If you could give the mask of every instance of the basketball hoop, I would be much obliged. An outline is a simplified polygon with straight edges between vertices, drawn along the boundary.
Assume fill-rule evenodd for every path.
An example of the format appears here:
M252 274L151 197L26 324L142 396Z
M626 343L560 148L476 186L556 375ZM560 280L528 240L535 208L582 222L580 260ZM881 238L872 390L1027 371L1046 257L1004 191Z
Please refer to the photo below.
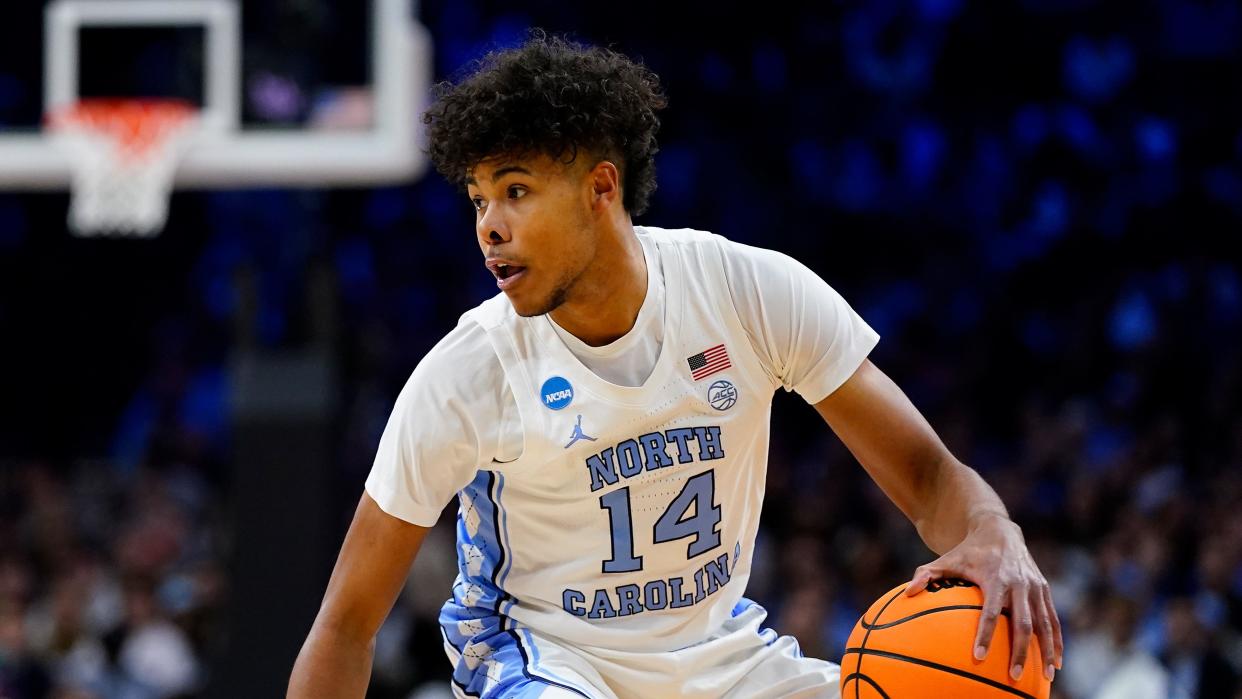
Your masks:
M79 236L111 235L145 237L157 235L165 224L175 171L181 156L199 132L198 109L190 103L178 100L134 99L88 99L49 114L47 123L54 141L59 144L72 161L72 198L68 219L71 230Z

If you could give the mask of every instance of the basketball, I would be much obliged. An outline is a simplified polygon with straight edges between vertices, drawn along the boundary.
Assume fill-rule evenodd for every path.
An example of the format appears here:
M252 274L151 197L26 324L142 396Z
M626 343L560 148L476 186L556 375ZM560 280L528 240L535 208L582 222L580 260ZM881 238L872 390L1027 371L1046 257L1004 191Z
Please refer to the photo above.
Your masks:
M1051 682L1044 677L1042 655L1033 635L1022 678L1014 682L1009 676L1010 632L1007 612L998 619L989 652L983 662L973 659L974 642L984 597L976 584L956 579L933 580L924 591L912 597L904 595L905 583L894 588L870 606L850 634L841 664L841 699L911 699L929 697L953 697L957 699L1048 699Z

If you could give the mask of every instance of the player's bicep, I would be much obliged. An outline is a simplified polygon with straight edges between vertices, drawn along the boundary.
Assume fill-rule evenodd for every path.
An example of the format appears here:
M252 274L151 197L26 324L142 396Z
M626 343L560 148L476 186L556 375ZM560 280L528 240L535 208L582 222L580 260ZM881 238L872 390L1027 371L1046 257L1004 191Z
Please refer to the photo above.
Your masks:
M342 546L315 625L329 628L335 633L362 639L372 638L392 607L403 585L409 570L429 529L408 522L384 512L369 495L364 492Z
M912 521L922 515L921 509L935 472L934 466L952 456L924 417L895 383L869 360L864 360L857 370L836 390L815 404L815 408L883 491Z

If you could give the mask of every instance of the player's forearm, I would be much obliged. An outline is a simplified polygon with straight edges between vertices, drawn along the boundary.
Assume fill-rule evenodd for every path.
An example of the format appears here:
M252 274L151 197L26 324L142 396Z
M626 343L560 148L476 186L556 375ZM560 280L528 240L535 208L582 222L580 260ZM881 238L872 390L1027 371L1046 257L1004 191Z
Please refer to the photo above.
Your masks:
M363 699L369 682L372 665L375 638L364 638L343 633L323 626L317 621L313 627L296 660L288 688L287 699Z
M960 543L973 528L996 518L1008 519L1008 513L998 495L975 471L949 455L937 465L934 477L927 479L927 487L922 508L914 523L923 541L935 552L942 555Z

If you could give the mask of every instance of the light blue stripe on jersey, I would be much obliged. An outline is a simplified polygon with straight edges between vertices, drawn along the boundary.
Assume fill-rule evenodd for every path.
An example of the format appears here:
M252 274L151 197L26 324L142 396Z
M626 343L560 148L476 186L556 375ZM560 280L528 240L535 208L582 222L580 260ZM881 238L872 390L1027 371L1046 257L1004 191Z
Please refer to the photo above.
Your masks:
M474 670L467 666L464 657L486 653L491 646L484 640L503 633L497 613L504 597L496 582L496 575L505 558L505 552L500 542L498 520L493 491L499 487L497 474L481 470L472 482L459 493L460 505L457 526L457 548L459 572L453 587L453 597L443 606L439 620L446 640L463 658L454 668L454 681L463 688L470 683Z
M458 575L453 588L453 596L442 608L439 620L445 640L459 655L453 671L453 683L465 694L475 696L482 694L487 686L518 687L530 680L523 652L514 634L505 626L503 613L515 603L503 591L502 583L511 567L507 546L507 517L498 503L503 491L503 476L495 472L480 471L472 482L459 493L460 505L457 526Z
M759 605L746 597L741 597L731 611L731 617L738 617L748 609Z
M500 484L498 474L481 470L473 481L460 491L459 498L461 503L457 526L457 548L459 572L454 588L454 601L460 606L481 608L493 612L499 612L503 594L497 582L497 575L505 563L506 553L501 541L498 509L493 496Z
M497 587L501 590L505 600L500 611L501 615L507 615L517 600L503 592L505 581L513 565L512 554L513 549L510 545L507 526L508 520L507 512L501 503L505 480L502 473L495 473L497 481L493 505L498 512L500 527L502 548L505 554L504 563L497 580Z
M452 683L463 694L469 697L516 699L533 699L539 696L550 686L557 686L589 699L593 695L540 665L538 649L529 631L523 628L519 631L513 620L493 615L486 618L487 630L474 637L462 648L450 639L447 630L451 625L441 613L441 632L454 663Z
M529 631L518 627L506 614L517 601L503 592L503 584L512 567L507 528L507 514L500 503L504 488L504 476L498 473L482 471L461 492L457 531L459 573L453 589L454 595L441 609L440 624L445 641L458 654L453 673L453 683L466 696L483 696L491 686L514 699L539 696L549 683L587 697L591 694L540 666L538 647Z
M530 650L531 655L528 667L530 674L536 677L553 680L568 689L573 690L589 698L590 694L577 685L540 666L540 657L538 649L533 637L528 629L523 628L518 632L526 638L526 645Z
M466 696L487 699L534 699L542 695L549 686L558 686L589 699L590 695L555 678L549 673L537 674L530 669L529 653L519 639L517 631L501 629L499 625L494 625L486 635L475 638L473 651L478 660L472 670L468 665L465 654L455 647L445 634L445 641L457 654L452 682L459 692ZM485 652L478 651L478 646L486 646Z
M737 617L752 608L760 608L766 616L766 610L763 610L762 606L747 598L742 597L735 605L731 612L731 617ZM758 632L760 637L764 642L766 646L770 646L779 639L779 634L774 630L770 628L760 628ZM802 653L798 650L799 658Z
M452 684L465 696L476 698L480 696L477 692L470 691L468 684L459 680L458 668L461 664L462 653L462 649L454 644L449 638L442 624L441 633L446 647L446 651L455 668L451 677Z

